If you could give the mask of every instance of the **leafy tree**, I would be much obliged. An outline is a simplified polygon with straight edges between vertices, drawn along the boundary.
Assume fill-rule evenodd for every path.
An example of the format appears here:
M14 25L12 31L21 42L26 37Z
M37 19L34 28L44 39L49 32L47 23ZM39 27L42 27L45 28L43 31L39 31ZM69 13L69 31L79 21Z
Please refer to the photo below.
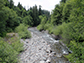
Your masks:
M17 32L19 34L20 38L24 39L31 38L31 34L30 31L27 30L28 27L23 24L21 24L15 28L15 32Z
M5 6L10 7L8 8L12 9L14 8L14 4L13 0L4 0L5 2Z
M50 12L47 10L42 10L42 15L45 15L49 20L50 16Z
M14 4L13 0L10 0L9 3L10 6L8 7L13 9L14 8Z
M7 20L7 14L6 16L3 10L4 6L4 4L5 4L3 0L0 0L0 36L4 36L6 33L6 29L5 31L6 27L5 24L6 26L6 21L4 20Z
M52 15L51 16L51 23L54 25L58 25L62 23L62 21L61 21L63 16L62 15L63 5L65 4L60 4L62 5L56 5L54 10L53 11Z
M45 24L47 23L47 17L43 15L42 17L42 15L40 16L39 17L41 21L40 26L39 24L37 28L39 29L37 30L41 30L40 31L44 29Z
M2 11L7 15L7 19L5 20L6 22L6 29L7 31L14 30L14 28L17 26L15 26L17 23L16 19L17 15L16 12L11 9L7 8L9 7L4 7ZM6 10L5 11L5 9L6 9Z
M24 16L22 23L24 23L24 24L32 26L33 24L32 20L33 20L31 16L29 15L25 17Z

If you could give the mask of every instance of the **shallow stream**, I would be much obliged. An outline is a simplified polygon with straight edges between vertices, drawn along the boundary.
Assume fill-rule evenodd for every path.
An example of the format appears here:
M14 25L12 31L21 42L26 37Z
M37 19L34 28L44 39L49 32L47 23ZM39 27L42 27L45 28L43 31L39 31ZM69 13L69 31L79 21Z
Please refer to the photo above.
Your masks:
M65 45L65 44L61 42L58 40L53 39L51 35L45 32L41 32L39 31L35 28L29 28L28 30L32 32L40 37L41 37L46 41L47 41L48 44L50 44L51 50L50 52L55 52L53 56L51 56L51 62L49 63L71 63L67 60L69 59L67 59L62 55L68 55L70 51L69 50Z

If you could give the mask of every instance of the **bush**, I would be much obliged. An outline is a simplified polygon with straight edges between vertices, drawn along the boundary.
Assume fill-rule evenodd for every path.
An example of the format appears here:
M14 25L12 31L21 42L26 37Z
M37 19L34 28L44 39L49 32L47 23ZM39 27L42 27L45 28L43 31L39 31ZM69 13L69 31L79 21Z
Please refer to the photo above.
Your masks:
M72 40L68 46L73 52L73 53L66 56L64 57L68 58L71 63L84 63L84 42L82 43L78 43L74 41L73 42Z
M47 29L50 34L53 34L53 32L55 28L55 26L51 25L51 27L50 25L48 29Z
M21 43L19 38L17 37L13 37L8 40L8 41L10 44L14 49L16 51L19 53L24 50L23 45L23 43Z
M42 31L44 28L42 24L41 24L37 26L37 29L40 31Z
M17 32L19 34L20 38L24 39L29 38L31 37L31 33L27 30L27 26L23 25L25 24L20 24L17 28L16 26L15 32Z
M0 63L18 63L18 54L24 50L23 45L23 43L21 43L19 38L16 33L7 33L6 37L3 39L4 38L0 38Z
M46 23L44 26L44 30L47 30L51 25L52 24Z
M61 35L61 37L63 33L65 28L66 28L68 24L64 22L63 24L62 22L62 25L55 26L53 32L55 35Z
M0 39L0 62L3 63L17 63L18 60L17 59L18 52L16 51L15 50L13 47L6 42L1 38Z

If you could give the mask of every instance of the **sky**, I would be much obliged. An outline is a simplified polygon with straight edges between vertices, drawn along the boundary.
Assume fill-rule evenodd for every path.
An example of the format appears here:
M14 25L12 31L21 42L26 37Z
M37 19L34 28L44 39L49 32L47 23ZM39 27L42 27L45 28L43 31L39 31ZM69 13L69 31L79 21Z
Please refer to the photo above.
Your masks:
M25 6L26 9L30 9L28 8L35 6L35 4L39 7L40 4L42 6L42 10L43 9L47 10L51 12L55 7L55 5L60 3L61 0L13 0L15 5L17 6L18 2L20 2L24 8Z

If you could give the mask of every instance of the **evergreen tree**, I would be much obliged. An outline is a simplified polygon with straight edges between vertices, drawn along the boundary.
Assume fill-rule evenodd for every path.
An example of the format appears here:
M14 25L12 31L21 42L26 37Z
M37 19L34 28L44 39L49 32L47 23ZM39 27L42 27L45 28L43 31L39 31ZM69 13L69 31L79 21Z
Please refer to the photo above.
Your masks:
M62 0L60 1L66 3L67 0Z
M14 8L14 4L13 0L10 0L9 3L10 6L8 7L13 9Z
M42 15L41 5L39 5L39 15Z

